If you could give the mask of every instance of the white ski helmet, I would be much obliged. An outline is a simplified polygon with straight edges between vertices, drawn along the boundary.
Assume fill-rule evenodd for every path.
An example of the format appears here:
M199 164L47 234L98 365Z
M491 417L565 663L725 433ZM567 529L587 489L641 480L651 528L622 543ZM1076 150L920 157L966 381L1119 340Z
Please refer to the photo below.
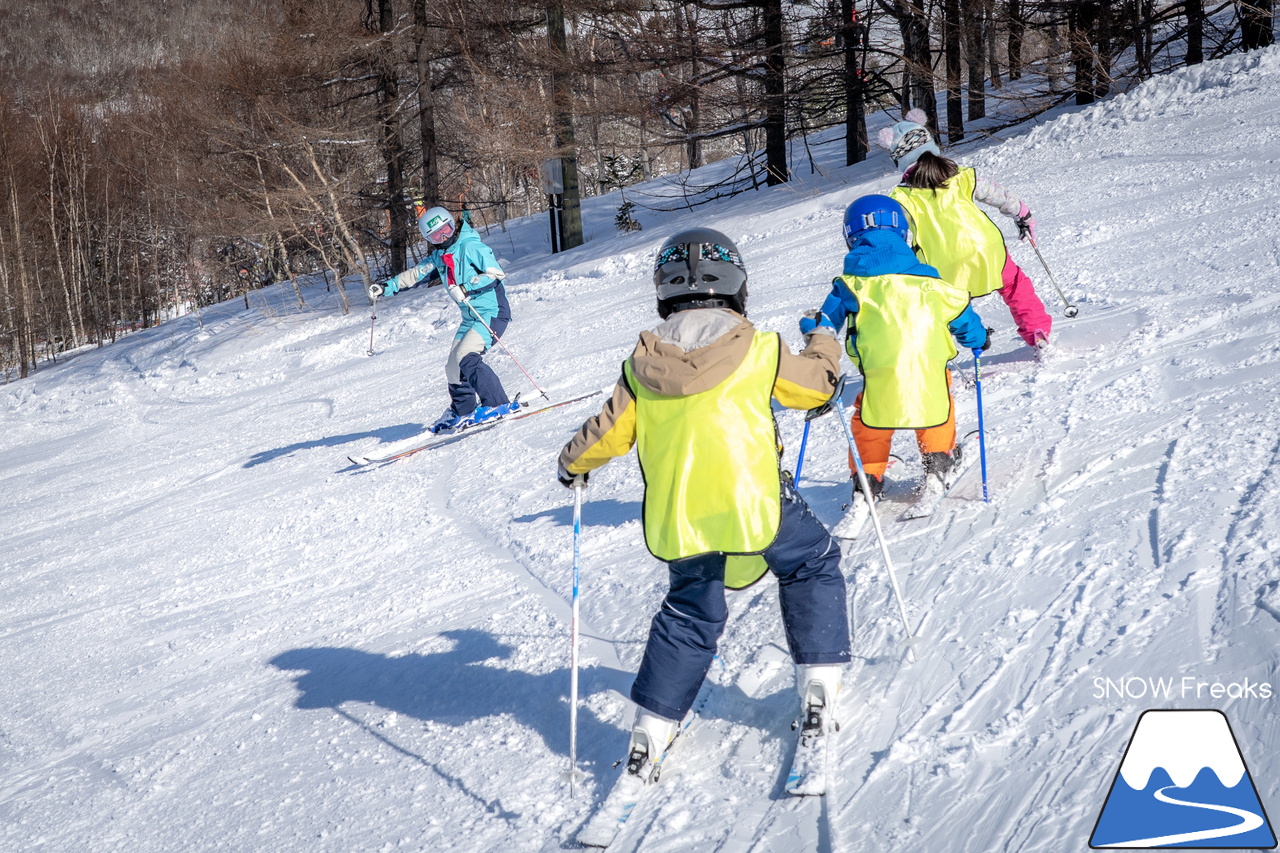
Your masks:
M432 244L438 246L447 244L456 232L455 222L451 214L444 207L433 207L426 210L418 219L418 227L423 237Z
M660 249L655 262L654 278L659 316L665 319L672 313L691 308L724 307L746 316L747 272L735 245L723 233L707 228L693 228L678 233L669 238Z

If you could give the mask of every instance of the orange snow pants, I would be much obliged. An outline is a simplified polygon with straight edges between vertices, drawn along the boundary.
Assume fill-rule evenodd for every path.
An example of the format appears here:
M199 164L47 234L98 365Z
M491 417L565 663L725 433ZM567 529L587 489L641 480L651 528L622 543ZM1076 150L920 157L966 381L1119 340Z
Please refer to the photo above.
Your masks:
M868 427L862 421L860 415L862 394L858 394L850 421L851 430L866 473L870 476L883 477L889 462L892 440L895 430ZM956 432L954 399L952 398L947 421L937 426L915 430L920 453L933 452L951 452L955 446ZM856 468L852 452L850 452L848 462L852 477L856 479ZM947 374L948 390L951 382L950 370Z

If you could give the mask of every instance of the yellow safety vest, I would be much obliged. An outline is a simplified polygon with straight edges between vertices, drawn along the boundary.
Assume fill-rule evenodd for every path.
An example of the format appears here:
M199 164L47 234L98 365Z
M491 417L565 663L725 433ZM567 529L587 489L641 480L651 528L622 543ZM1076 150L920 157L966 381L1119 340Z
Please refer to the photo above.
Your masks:
M943 279L963 287L976 299L1003 287L1002 274L1007 255L1004 239L998 227L977 205L973 197L977 179L973 168L964 167L938 191L897 186L888 194L905 208L911 221L913 238L921 261L935 267Z
M859 310L848 317L857 335L859 366L865 380L860 419L869 427L887 429L933 427L948 421L951 402L946 376L946 363L958 354L947 325L963 313L971 298L964 289L939 278L919 275L893 274L867 277L841 275L844 285L858 300Z
M636 446L645 486L643 515L646 544L652 555L665 562L709 553L732 555L759 555L775 540L781 518L781 493L777 435L770 402L779 367L780 343L777 333L757 332L745 359L731 375L711 390L685 396L662 396L646 388L635 379L630 359L624 363L624 375L636 399ZM725 585L736 589L754 582L766 571L762 558L728 559Z

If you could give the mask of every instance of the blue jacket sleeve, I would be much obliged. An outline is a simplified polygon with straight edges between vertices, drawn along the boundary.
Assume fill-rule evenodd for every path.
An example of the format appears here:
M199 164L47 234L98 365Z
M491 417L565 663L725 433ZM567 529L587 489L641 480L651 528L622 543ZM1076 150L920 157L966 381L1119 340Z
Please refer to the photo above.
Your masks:
M983 346L987 340L987 332L979 316L970 304L948 327L962 347L973 349Z

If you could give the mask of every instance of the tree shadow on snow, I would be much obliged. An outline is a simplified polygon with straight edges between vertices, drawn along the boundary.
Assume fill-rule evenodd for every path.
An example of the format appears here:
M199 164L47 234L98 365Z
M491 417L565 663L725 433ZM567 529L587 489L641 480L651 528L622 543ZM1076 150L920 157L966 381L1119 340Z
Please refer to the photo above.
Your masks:
M397 442L424 432L426 428L422 423L406 423L398 425L385 427L373 430L351 433L287 445L283 447L256 453L243 467L247 469L287 456L297 451L326 447L336 447L353 442L376 438L382 444Z
M367 703L415 719L457 728L487 717L508 716L524 728L536 733L551 753L569 756L569 708L570 675L567 667L538 675L489 663L510 659L514 650L487 632L469 629L443 632L455 644L449 651L391 657L349 648L306 648L290 650L273 658L269 663L282 670L301 673L293 677L300 694L294 705L300 709L331 709L399 751L426 763L424 758L387 739L386 734L361 722L340 707L347 702ZM603 722L581 701L593 693L614 689L626 696L632 675L606 667L585 667L579 672L580 698L578 721L579 764L602 771L625 751L627 734L614 724ZM522 757L517 748L500 742L480 749L510 751L512 763ZM433 765L436 772L453 780Z
M612 499L596 500L584 500L582 514L583 526L621 527L627 522L641 519L642 505L639 501L620 501ZM548 518L562 526L571 527L573 522L573 508L571 500L569 505L546 510L513 518L514 523L530 523L541 518Z

